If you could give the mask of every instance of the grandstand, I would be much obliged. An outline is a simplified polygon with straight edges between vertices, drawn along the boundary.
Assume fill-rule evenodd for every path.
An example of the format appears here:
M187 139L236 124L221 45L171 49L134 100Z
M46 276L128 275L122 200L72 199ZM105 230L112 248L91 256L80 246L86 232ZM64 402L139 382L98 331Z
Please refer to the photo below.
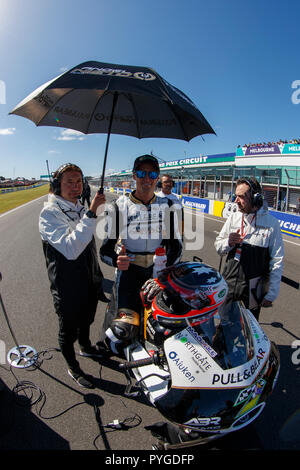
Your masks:
M175 192L181 195L188 195L196 197L203 197L214 200L229 201L234 191L235 181L242 176L252 176L258 179L262 186L265 198L270 208L287 212L300 213L300 139L280 140L276 142L267 142L238 146L235 152L213 155L198 155L170 161L165 161L159 158L160 162L161 173L167 172L172 175L175 181ZM123 170L112 174L105 178L106 186L122 187L127 188L134 187L131 170Z

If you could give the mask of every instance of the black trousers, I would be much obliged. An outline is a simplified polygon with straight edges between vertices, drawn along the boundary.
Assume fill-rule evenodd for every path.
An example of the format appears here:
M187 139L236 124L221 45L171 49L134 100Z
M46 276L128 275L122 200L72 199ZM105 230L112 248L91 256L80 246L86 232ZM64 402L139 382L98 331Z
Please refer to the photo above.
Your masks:
M85 348L91 345L90 336L90 326L94 320L97 307L98 299L94 297L86 307L79 311L63 311L58 312L59 324L58 341L62 354L70 369L75 370L79 368L79 363L76 358L74 344L77 340L81 348Z
M81 202L84 207L85 204L85 200L87 203L88 207L90 207L91 201L91 200L90 196L83 196L81 200Z

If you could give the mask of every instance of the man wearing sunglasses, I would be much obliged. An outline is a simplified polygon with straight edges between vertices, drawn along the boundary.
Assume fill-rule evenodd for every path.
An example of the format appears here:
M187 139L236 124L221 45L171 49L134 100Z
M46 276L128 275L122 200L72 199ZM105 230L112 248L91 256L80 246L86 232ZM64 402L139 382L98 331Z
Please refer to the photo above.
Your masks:
M156 158L151 155L142 155L135 160L133 170L133 178L136 183L136 189L128 195L121 196L118 200L113 203L112 208L107 214L107 225L110 229L100 249L100 256L102 261L116 268L116 278L110 303L108 307L104 321L100 344L105 341L113 353L118 354L126 343L130 343L138 331L140 313L142 306L140 295L141 286L153 275L153 259L156 249L161 246L165 247L167 259L167 266L174 264L180 260L182 249L182 242L180 230L176 225L181 216L176 216L176 211L181 212L181 206L176 207L173 202L165 198L158 197L154 192L160 173L159 163Z

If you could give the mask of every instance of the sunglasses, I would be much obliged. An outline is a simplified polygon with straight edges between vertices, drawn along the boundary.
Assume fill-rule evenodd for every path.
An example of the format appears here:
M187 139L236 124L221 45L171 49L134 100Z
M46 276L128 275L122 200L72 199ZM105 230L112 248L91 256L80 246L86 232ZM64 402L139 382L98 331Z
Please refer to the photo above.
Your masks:
M135 170L135 175L136 173L137 178L141 179L146 177L146 175L148 175L150 179L154 180L158 178L159 174L158 172L154 171L139 170Z

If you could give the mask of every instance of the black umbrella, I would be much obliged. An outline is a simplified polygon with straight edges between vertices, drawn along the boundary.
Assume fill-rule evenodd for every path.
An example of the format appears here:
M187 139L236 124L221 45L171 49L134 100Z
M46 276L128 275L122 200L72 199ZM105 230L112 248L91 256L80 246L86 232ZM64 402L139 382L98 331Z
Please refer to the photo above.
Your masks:
M107 139L101 181L101 190L103 191L104 178L110 134L121 134L133 136L138 138L157 137L180 139L188 141L198 135L215 132L193 102L182 92L170 84L152 69L144 67L113 64L93 61L88 61L75 67L41 86L16 106L10 113L22 116L31 120L38 126L51 126L74 129L86 134L99 133L107 133Z

